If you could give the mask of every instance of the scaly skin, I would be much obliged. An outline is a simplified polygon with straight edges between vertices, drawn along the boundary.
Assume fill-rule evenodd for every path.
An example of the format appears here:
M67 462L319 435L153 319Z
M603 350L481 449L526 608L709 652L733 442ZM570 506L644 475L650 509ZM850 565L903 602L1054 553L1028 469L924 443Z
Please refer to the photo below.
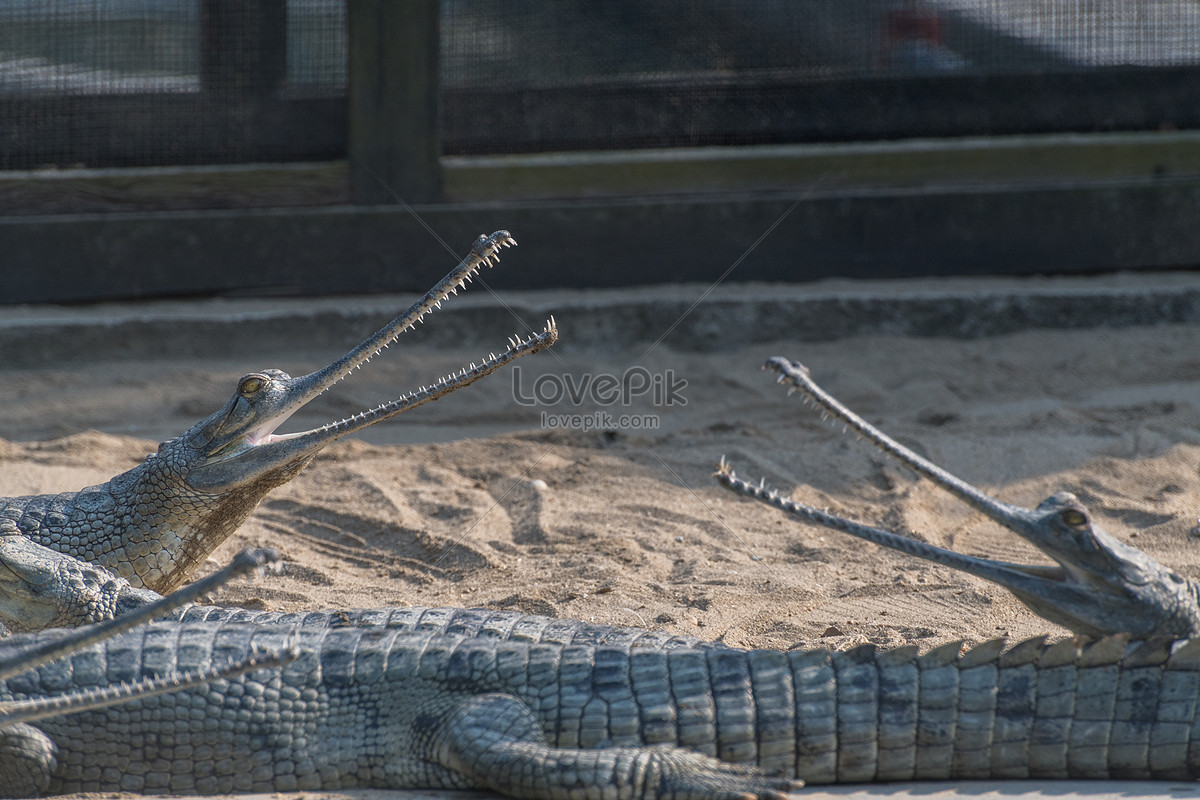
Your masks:
M151 591L132 588L128 582L106 571L18 537L0 547L0 599L6 612L19 615L38 628L91 625L83 645L169 614L177 621L318 627L375 627L452 636L485 637L535 642L624 644L639 647L720 647L692 637L484 609L405 607L278 612L195 604L199 598L237 576L259 569L279 557L271 550L244 551L226 568L163 597ZM35 664L14 663L7 667L0 661L0 679ZM50 656L56 657L70 651L66 638ZM0 639L0 654L9 640ZM69 638L79 643L79 635Z
M778 799L802 778L811 782L978 778L1200 778L1200 642L1110 636L1092 644L990 641L964 653L956 642L919 656L912 646L879 653L870 645L846 653L746 651L658 634L496 612L443 609L389 609L280 614L194 607L178 621L141 628L0 683L0 796L26 796L52 791L120 791L192 793L330 790L356 787L489 789L522 798L685 798L689 800ZM1149 633L1170 632L1181 617L1178 602L1160 586L1180 579L1096 528L1072 498L1055 496L1034 511L1005 505L907 452L847 411L836 412L883 448L1047 551L1063 568L998 564L912 543L766 495L766 499L801 516L997 580L1042 613L1088 631L1150 617ZM109 616L127 600L147 605L131 585L25 538L0 540L0 588L46 617L68 613ZM17 668L26 654L61 648L62 633L11 637L0 650L0 670ZM744 485L725 467L721 480L744 492ZM249 453L260 429L232 449ZM1090 603L1119 614L1106 624ZM779 367L798 386L807 375ZM814 384L803 388L830 409Z
M815 383L804 365L774 356L763 367L779 373L779 382L802 394L803 398L873 443L878 448L1048 554L1059 566L1022 565L967 556L867 526L777 495L762 484L751 484L737 477L732 467L722 459L715 478L725 487L785 511L798 518L981 577L1005 587L1034 612L1079 634L1095 638L1124 632L1136 638L1184 638L1200 636L1200 587L1138 550L1116 539L1094 523L1088 510L1070 493L1058 492L1031 510L997 500L916 454L862 419Z
M815 783L923 779L1054 778L1159 778L1176 780L1200 778L1200 643L1134 643L1117 636L1092 644L1032 640L1011 646L994 640L961 654L958 642L918 656L914 646L877 653L872 645L841 653L548 644L407 632L374 626L339 628L200 623L155 623L0 685L0 701L52 696L150 675L203 669L298 644L299 658L283 667L123 705L16 725L0 732L0 795L25 796L44 792L113 791L192 793L330 790L356 787L488 789L521 798L776 798L799 778Z
M308 431L281 435L273 433L290 415L374 356L460 288L485 264L490 266L501 248L516 244L505 230L477 240L470 255L410 309L335 362L309 375L294 378L278 370L266 370L243 377L234 396L224 407L177 438L164 442L144 463L106 483L75 492L0 500L0 540L17 536L118 573L134 587L166 593L180 585L195 567L243 523L268 491L292 479L324 447L343 436L440 397L469 384L521 356L544 349L558 336L552 319L543 332L523 340L510 340L510 348L439 382L339 422ZM0 621L16 630L29 629L19 617L0 617Z
M27 716L0 717L0 796L25 796L51 791L122 791L191 793L332 790L356 787L489 789L522 798L684 798L688 800L777 799L797 782L989 778L1200 778L1200 642L1111 636L1098 642L990 641L964 653L956 642L919 656L913 645L879 653L870 645L844 653L747 651L652 633L506 613L452 609L386 609L285 614L193 607L179 621L144 627L3 683L0 708L43 708ZM1090 535L1056 539L1046 549L1069 563L1103 564L1089 543L1108 541L1062 504L1016 514L970 487L954 490L1032 537L1054 534L1059 524ZM94 569L22 539L9 559L14 597L56 610L65 596L90 609L98 601L89 593L21 592L22 574L46 574L75 587L74 573ZM1057 569L949 561L979 573L1012 581L1013 575L1037 578L1052 588ZM1069 592L1048 591L1037 599L1067 618L1094 626L1077 602L1054 606L1082 589L1072 585ZM54 633L11 638L4 645L16 654L61 641ZM150 695L217 675L229 675L213 685ZM1118 588L1144 571L1114 571L1107 584ZM1124 593L1135 618L1148 602L1136 592ZM267 664L290 660L296 663L256 670L260 652L277 653ZM148 688L123 690L118 683L149 677ZM99 584L120 595L131 589L114 578ZM139 697L116 707L107 704L130 693Z
M107 682L62 694L38 696L19 701L0 700L0 783L15 794L28 794L35 788L47 785L56 766L55 748L43 733L25 723L118 704L134 698L144 699L190 687L203 686L220 679L230 679L253 670L279 667L299 657L299 649L289 645L286 650L264 654L253 652L248 657L181 673L174 672L124 683ZM25 672L118 635L190 603L236 577L257 570L278 558L272 550L243 551L227 567L165 598L158 598L126 612L119 619L69 630L57 630L33 639L20 637L0 640L0 680ZM66 566L58 574L74 571L91 572L94 568L25 541L38 558L22 560L22 569L39 560ZM95 612L96 595L86 592L75 596L84 614ZM64 607L61 596L49 603L56 608ZM34 596L29 602L34 606L44 604ZM136 598L143 599L152 592L141 592Z
M23 601L19 612L30 617L66 619L70 621L53 626L72 630L44 637L37 647L22 647L12 644L22 640L0 639L0 679L8 678L185 608L204 609L194 604L207 594L246 574L262 571L267 565L278 561L278 554L268 549L244 550L222 569L164 597L150 591L134 589L120 578L72 558L22 540L16 547L0 548L0 587L7 590L24 582L27 591L10 593ZM19 562L12 559L13 551L23 553ZM34 579L46 578L45 583L35 583Z
M137 630L0 684L0 796L28 796L48 791L255 792L354 788L485 788L524 798L611 797L776 798L799 778L814 782L958 778L1196 778L1200 770L1200 642L1131 641L1124 635L1089 644L1032 640L1009 647L997 639L962 654L956 642L918 656L913 645L879 653L870 645L846 653L747 651L668 634L496 611L416 608L284 613L191 606L175 621ZM106 634L103 625L13 637L0 643L0 672L10 673ZM72 570L71 558L30 544L59 576ZM175 604L192 600L232 568L170 598ZM263 562L264 554L241 556L235 566L244 572ZM30 594L31 605L60 603Z

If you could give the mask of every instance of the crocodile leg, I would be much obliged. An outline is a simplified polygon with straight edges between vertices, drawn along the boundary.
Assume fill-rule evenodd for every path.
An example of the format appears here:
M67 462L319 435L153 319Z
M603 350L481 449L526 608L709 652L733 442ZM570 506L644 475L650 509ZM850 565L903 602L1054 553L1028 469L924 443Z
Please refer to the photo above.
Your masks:
M864 525L819 510L738 478L723 458L716 475L721 485L769 504L799 518L967 572L1006 587L1036 614L1091 638L1125 632L1139 638L1200 636L1200 587L1104 531L1073 495L1061 491L1030 510L997 500L908 449L867 422L817 385L803 365L775 356L763 367L780 373L779 381L817 406L823 414L834 417L891 456L1045 552L1060 566L1023 565L966 556Z
M546 645L360 627L340 629L170 622L152 624L71 656L62 669L45 668L0 685L0 700L51 697L169 668L184 671L298 644L296 662L144 701L44 719L36 726L56 753L48 791L203 794L385 788L491 788L519 798L776 798L801 779L814 783L908 780L1114 778L1182 780L1200 778L1200 642L1142 641L1116 635L1093 643L1036 639L1011 645L997 639L964 651L956 641L920 655L912 645L882 652L869 645L844 652ZM14 748L0 752L0 776L14 774Z
M25 536L10 519L0 519L0 619L10 631L18 632L57 627L73 627L112 618L159 598L157 594L148 590L135 588L126 580L101 567L97 567L34 542Z
M548 743L539 721L525 704L512 695L489 693L437 702L432 709L423 709L419 727L426 734L430 756L449 771L451 782L466 779L468 786L493 790L509 796L539 800L601 800L642 797L700 800L740 800L751 797L779 800L788 792L800 788L804 781L767 777L756 769L724 762L699 753L675 748L614 747L588 750L555 747Z
M56 747L49 737L37 728L27 725L16 725L10 728L0 730L0 797L11 798L35 797L45 792L58 765Z

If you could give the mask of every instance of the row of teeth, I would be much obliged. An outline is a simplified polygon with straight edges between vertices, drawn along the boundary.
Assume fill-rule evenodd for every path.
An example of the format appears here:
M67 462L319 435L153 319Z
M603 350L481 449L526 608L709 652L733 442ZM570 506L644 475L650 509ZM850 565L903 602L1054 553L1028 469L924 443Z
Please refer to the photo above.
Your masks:
M722 482L744 494L749 493L755 496L764 495L768 497L779 497L771 490L766 488L765 477L760 478L757 488L737 476L731 464L722 456L714 476Z
M418 313L415 320L410 321L391 338L348 370L345 374L334 381L335 384L366 364L376 355L397 341L400 335L414 329L416 324L423 322L426 315L435 309L440 309L441 303L451 295L456 295L459 289L465 289L465 284L478 274L481 265L486 264L489 268L499 261L499 250L503 247L512 247L518 244L511 236L495 239L496 233L489 237L479 237L485 242L481 247L478 241L461 266L462 270L453 272L437 286L429 292L430 297Z
M422 385L418 389L395 400L356 414L335 423L328 423L322 426L322 430L334 429L347 424L352 424L376 413L385 407L409 402L422 396L442 390L452 383L461 381L471 375L494 367L497 362L534 346L556 332L556 323L552 315L542 331L523 338L518 334L508 338L509 348L498 356L493 351L477 365L474 361L456 373L452 373L429 385Z
M501 360L533 346L553 331L556 327L552 316L542 332L523 338L518 334L508 338L509 348L498 357L493 351L477 366L474 362L454 373L448 375L428 386L423 385L417 390L407 395L404 399L411 399L428 392L438 391L453 382L461 380L469 375L492 367Z
M524 339L518 334L508 338L509 351L514 351L519 348L523 349L536 340L540 341L548 336L557 334L557 324L552 314L541 332ZM495 361L496 359L495 355L491 353L490 360Z
M762 368L778 372L777 382L786 386L789 396L799 390L804 406L811 404L819 411L822 420L827 421L832 417L841 424L842 434L853 431L856 437L866 441L892 458L961 498L970 497L966 502L981 510L985 507L997 508L997 504L1008 505L951 475L947 479L945 470L928 462L921 464L922 459L872 426L823 390L811 378L808 369L797 362L789 361L781 357L772 357ZM962 489L950 488L957 483Z
M490 237L486 237L486 244L479 253L474 247L462 265L466 268L455 277L453 272L442 283L450 282L448 286L437 286L429 293L436 298L427 302L414 321L408 323L397 335L415 328L415 324L423 322L426 315L435 309L440 309L442 302L452 295L456 295L459 289L465 289L465 285L478 275L481 265L485 265L491 268L499 259L499 250L503 247L512 247L518 244L510 235L493 241ZM391 341L382 346L387 347L397 339L392 339Z
M791 396L797 392L801 392L801 401L804 406L812 404L819 413L822 421L828 421L832 416L842 422L842 433L846 435L852 427L858 437L873 441L860 428L837 407L818 395L819 388L807 378L808 370L802 365L793 363L792 366L802 373L803 378L782 370L784 369L774 358L763 365L763 370L772 370L778 373L777 384L786 385L787 395Z
M766 488L765 479L761 477L757 486L737 477L731 464L722 457L715 475L723 484L741 494L758 499L783 510L811 517L822 516L857 526L858 524L832 514L828 507L821 509L783 497L773 490Z

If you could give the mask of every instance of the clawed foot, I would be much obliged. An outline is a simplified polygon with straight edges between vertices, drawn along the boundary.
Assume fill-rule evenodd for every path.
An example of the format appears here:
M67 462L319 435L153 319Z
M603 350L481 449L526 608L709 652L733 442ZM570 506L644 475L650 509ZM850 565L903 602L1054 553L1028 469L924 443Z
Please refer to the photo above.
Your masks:
M804 786L803 780L767 776L755 767L725 762L694 752L673 749L662 754L660 765L660 779L655 793L657 797L678 800L784 800L788 795Z

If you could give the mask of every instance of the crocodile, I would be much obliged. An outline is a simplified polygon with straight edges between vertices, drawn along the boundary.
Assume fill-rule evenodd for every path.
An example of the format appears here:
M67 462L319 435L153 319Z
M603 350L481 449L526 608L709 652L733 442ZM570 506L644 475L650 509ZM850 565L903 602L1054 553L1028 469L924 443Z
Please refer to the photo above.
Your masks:
M967 650L956 641L920 654L916 645L880 651L870 644L843 652L746 650L663 633L483 610L405 609L279 613L191 606L173 620L142 626L0 682L0 709L42 708L29 716L0 717L0 797L73 791L204 793L330 790L357 787L487 789L520 798L779 799L805 781L812 783L969 778L1133 778L1194 779L1200 777L1200 641L1123 633L1098 639L988 641ZM100 569L24 539L14 539L13 586L23 574L66 591L11 592L46 606L45 618L66 616L74 598L89 618L150 607L152 595ZM19 654L60 644L62 632L9 637L0 653ZM1084 536L1064 560L1063 571L1089 551ZM1014 572L1050 580L1052 569L1015 567ZM90 583L96 592L73 592L69 587ZM124 608L109 595L133 595Z
M980 577L1004 587L1033 612L1076 633L1094 638L1122 632L1137 638L1200 638L1200 586L1104 531L1077 497L1068 492L1056 492L1032 510L1000 501L908 449L867 422L815 383L806 367L784 357L772 357L763 367L778 374L778 381L816 405L823 415L836 419L881 450L1043 551L1059 566L1013 564L965 555L853 521L784 497L764 486L739 479L732 466L722 458L715 475L720 485L766 503L799 518Z
M12 636L0 647L0 797L84 791L207 793L327 790L358 787L488 789L521 798L761 798L775 800L804 781L812 783L965 778L1200 778L1200 642L1110 636L1091 643L1079 637L1049 644L1044 636L1011 645L1000 638L966 650L956 641L919 655L916 645L878 651L872 644L844 652L747 650L667 633L479 609L394 608L286 613L187 605L175 617L81 649L67 639L99 640L101 626ZM92 574L97 568L26 541L27 555L9 574ZM59 613L64 594L91 608L94 596L69 592L25 595ZM26 653L50 657L71 649L66 659L14 676ZM126 628L163 609L159 600L126 612L115 621ZM167 598L176 605L194 601L220 573ZM267 556L246 553L226 571L257 567ZM111 615L114 604L103 602L90 615ZM115 575L103 586L128 590Z
M163 443L140 465L99 485L76 492L0 499L0 537L17 536L116 572L133 586L161 593L177 588L206 557L243 523L268 491L292 479L326 446L344 436L441 397L471 383L522 356L547 348L558 338L553 317L539 334L509 339L509 347L434 383L344 419L302 432L278 434L274 431L299 409L365 363L473 279L483 265L491 266L502 248L517 244L507 230L479 237L468 256L409 309L340 358L310 374L295 378L277 369L265 369L242 377L232 397L222 408L177 437ZM28 630L21 618L0 618L12 630Z
M845 652L748 650L686 643L645 646L595 638L595 626L576 644L566 621L558 621L559 642L403 630L382 625L317 626L177 621L146 625L0 683L0 703L22 703L95 692L118 682L196 672L294 648L296 659L277 668L257 669L202 686L0 728L0 797L62 792L123 791L157 794L305 791L355 788L487 789L518 798L676 798L680 800L779 799L801 783L990 778L1149 778L1179 780L1200 778L1200 641L1132 640L1126 635L1049 643L1043 637L1013 644L994 639L964 651L958 641L919 654L916 645L881 651L869 644ZM35 646L50 633L14 635L7 646Z

